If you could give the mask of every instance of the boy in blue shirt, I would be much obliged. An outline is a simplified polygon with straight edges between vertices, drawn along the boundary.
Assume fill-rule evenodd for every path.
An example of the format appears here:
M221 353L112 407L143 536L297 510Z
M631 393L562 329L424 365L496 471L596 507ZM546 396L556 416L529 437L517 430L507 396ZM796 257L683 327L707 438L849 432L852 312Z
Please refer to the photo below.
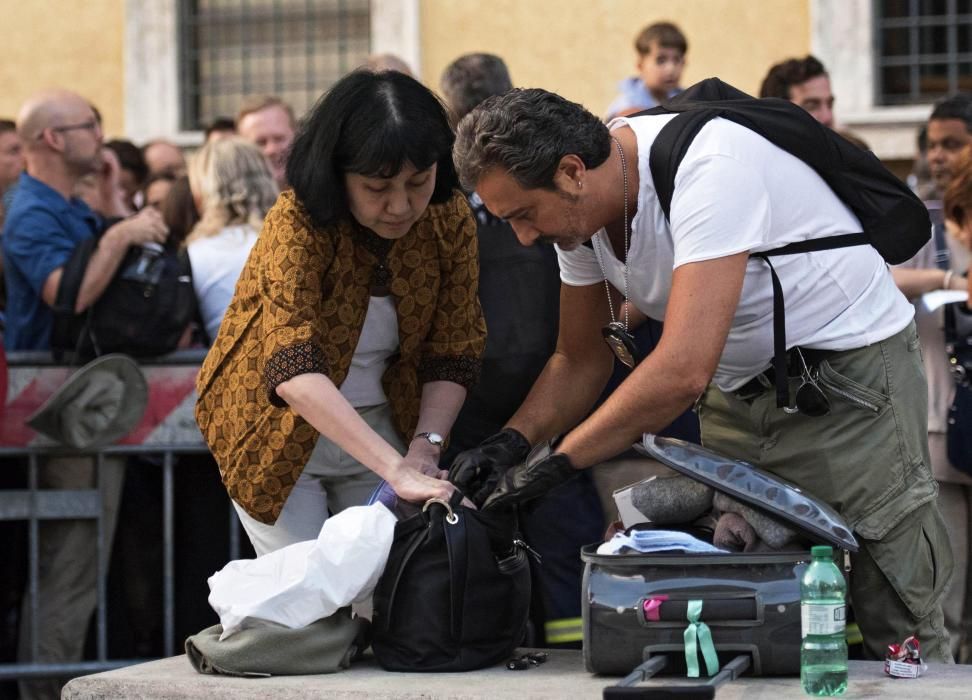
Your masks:
M649 25L635 39L635 47L639 55L636 65L638 75L627 78L618 85L620 93L607 109L607 119L623 116L654 107L679 93L681 73L684 67L687 50L687 40L677 26L669 22L660 22Z

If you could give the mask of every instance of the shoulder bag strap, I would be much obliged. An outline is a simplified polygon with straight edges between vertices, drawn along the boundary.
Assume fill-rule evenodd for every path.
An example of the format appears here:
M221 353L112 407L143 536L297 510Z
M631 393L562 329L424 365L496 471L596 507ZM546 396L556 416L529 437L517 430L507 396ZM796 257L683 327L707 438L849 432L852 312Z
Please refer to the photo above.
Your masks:
M62 268L62 272L53 308L53 323L51 337L51 343L54 359L59 362L63 359L64 349L71 344L71 332L79 318L74 309L87 266L97 246L98 240L96 236L91 236L80 243ZM90 316L90 309L85 315L84 325L75 344L77 350L82 344L82 340L87 334Z

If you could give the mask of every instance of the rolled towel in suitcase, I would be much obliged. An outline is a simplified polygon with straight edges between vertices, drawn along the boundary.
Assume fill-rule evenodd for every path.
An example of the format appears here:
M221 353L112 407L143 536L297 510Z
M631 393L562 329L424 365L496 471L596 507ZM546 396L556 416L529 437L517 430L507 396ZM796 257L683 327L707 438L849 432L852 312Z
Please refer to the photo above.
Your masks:
M713 507L722 513L735 513L743 517L752 527L760 539L773 549L779 549L798 538L798 533L794 530L777 519L762 513L741 502L734 499L718 491L713 498Z
M749 551L754 548L757 541L757 535L753 527L740 515L736 513L728 512L722 514L718 519L714 532L713 541L714 546L736 552L741 551Z

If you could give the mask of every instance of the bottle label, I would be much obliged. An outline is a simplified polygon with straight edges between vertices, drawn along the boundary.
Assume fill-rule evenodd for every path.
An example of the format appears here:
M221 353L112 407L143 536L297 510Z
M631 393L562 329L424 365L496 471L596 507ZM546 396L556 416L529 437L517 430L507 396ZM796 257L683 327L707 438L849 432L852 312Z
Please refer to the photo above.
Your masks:
M843 633L846 623L846 608L845 604L802 603L801 610L802 636L813 635L831 635Z

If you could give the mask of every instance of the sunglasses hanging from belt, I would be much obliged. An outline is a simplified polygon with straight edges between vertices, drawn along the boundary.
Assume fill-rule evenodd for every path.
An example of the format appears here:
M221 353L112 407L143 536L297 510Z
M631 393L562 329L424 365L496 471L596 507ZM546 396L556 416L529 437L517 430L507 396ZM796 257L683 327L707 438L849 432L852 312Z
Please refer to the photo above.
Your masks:
M801 350L797 347L790 351L798 357L801 365L801 374L802 382L794 397L794 406L782 408L787 413L801 413L809 417L821 417L829 414L831 409L829 400L824 392L818 384L818 368L808 366Z

